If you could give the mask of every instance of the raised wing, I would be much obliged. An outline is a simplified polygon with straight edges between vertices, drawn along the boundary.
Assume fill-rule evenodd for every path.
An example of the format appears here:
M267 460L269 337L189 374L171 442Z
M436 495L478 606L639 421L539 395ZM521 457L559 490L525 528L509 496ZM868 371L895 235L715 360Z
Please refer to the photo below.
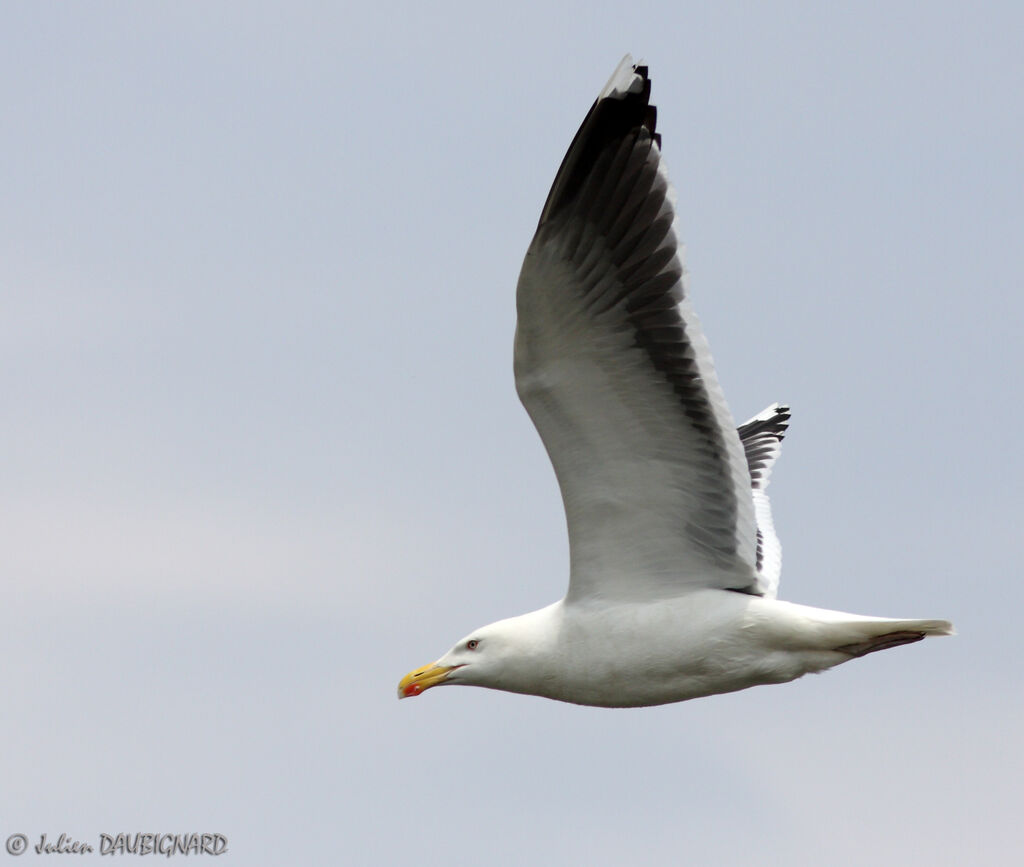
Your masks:
M560 167L524 262L517 290L518 321L515 348L516 388L548 451L560 485L567 518L571 555L570 601L591 597L627 599L657 598L708 586L761 594L756 564L757 541L750 475L742 446L714 372L710 352L685 293L684 267L675 229L674 198L662 160L647 70L625 58L587 115Z
M781 450L781 443L787 429L791 415L788 406L774 404L739 427L738 432L744 448L750 474L757 531L756 563L764 595L774 598L777 592L781 570L781 545L775 531L770 508L770 502L766 491L773 465Z

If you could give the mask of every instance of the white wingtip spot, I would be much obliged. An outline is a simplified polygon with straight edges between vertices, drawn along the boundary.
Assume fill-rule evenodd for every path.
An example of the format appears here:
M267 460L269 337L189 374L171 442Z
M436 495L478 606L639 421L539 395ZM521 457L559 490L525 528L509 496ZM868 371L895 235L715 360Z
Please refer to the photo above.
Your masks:
M620 62L610 78L599 94L599 99L620 97L626 93L638 93L643 87L643 78L634 71L634 61L631 55L627 53Z

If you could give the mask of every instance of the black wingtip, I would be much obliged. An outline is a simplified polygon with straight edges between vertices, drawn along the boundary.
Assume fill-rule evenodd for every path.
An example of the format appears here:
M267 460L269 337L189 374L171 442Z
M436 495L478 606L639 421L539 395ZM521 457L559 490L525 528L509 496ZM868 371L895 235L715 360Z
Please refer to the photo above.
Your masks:
M748 440L754 437L768 435L782 441L788 428L791 417L790 406L781 404L777 404L773 409L773 413L765 418L755 418L737 428L742 440Z
M636 136L645 131L661 148L661 136L656 132L657 113L656 106L650 104L651 84L647 65L632 65L632 72L642 77L643 83L639 91L617 92L600 96L594 103L576 134L556 175L540 218L541 225L554 215L578 193L589 173L605 149L631 135Z

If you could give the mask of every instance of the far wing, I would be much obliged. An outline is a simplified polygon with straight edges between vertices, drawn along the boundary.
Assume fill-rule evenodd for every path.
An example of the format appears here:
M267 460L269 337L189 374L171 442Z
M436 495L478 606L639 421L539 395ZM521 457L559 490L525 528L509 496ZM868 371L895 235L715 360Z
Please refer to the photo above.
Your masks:
M751 478L753 499L757 528L757 550L756 563L764 594L772 598L776 597L781 571L781 545L775 531L767 491L767 487L773 465L781 450L781 442L787 429L791 415L788 406L774 404L738 428L738 433L743 444Z

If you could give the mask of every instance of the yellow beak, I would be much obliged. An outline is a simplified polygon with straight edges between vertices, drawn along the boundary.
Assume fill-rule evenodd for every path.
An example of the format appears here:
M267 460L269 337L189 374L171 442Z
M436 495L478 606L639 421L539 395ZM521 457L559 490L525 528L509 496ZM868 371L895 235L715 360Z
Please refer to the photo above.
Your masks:
M462 666L442 666L432 663L414 670L403 677L398 686L398 699L419 695L424 690L444 682L451 671Z

